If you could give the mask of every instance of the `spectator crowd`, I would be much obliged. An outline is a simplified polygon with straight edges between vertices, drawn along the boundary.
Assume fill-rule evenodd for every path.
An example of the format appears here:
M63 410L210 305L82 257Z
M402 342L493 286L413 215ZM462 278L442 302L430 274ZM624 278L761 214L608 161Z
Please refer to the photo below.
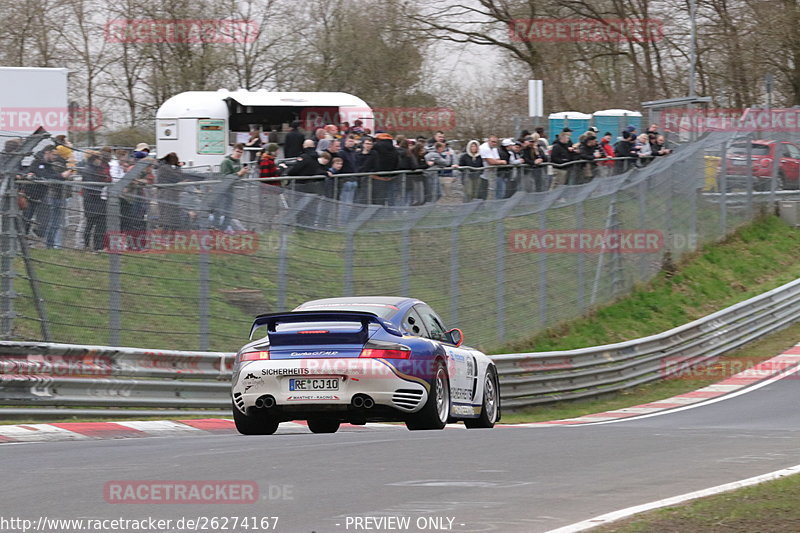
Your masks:
M671 153L655 123L638 136L635 126L629 126L615 139L610 131L600 136L594 127L574 138L572 129L565 127L549 145L543 129L522 132L518 138L502 138L494 134L482 141L470 139L457 154L441 130L429 138L369 132L358 120L352 125L325 125L308 138L297 121L292 124L281 149L277 143L261 143L259 132L254 131L247 143L236 144L219 166L223 181L250 177L261 179L261 201L276 207L287 202L280 195L285 188L339 200L346 204L372 204L396 206L414 206L459 196L465 201L508 198L518 191L541 192L565 185L577 185L647 165L653 158ZM63 134L36 154L30 164L11 169L21 181L18 198L22 224L18 231L36 238L46 248L64 247L65 212L69 198L77 193L81 198L83 247L97 252L106 246L109 185L118 182L139 160L150 157L150 147L142 142L132 150L110 148L79 151L79 155ZM157 228L167 231L199 227L197 189L169 186L186 181L178 154L170 152L148 166L140 177L127 183L119 197L120 231L129 233L144 232L157 220ZM226 230L235 229L231 187L216 197L210 211L208 227ZM6 140L2 164L20 149L21 139ZM79 189L65 183L70 181L83 181ZM252 154L250 163L242 161L246 150Z

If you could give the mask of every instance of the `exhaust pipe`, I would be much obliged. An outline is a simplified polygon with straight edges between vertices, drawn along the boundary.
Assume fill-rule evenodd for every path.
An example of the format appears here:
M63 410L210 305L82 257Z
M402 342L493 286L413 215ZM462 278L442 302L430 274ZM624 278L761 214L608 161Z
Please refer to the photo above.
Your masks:
M363 407L367 409L371 409L374 405L374 401L371 397L366 396L363 401Z
M260 409L264 408L268 409L274 407L275 401L273 397L269 395L264 396L260 397L255 401L255 407Z
M363 397L359 395L357 395L353 397L352 402L353 407L357 408L361 408L364 407L365 401Z

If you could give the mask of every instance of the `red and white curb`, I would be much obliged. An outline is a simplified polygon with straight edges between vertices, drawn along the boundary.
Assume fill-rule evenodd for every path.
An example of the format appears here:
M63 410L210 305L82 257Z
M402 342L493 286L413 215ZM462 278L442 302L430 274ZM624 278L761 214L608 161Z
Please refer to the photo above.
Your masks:
M608 423L637 418L644 418L694 407L737 396L755 389L757 384L763 386L794 373L798 373L800 366L800 345L796 345L780 355L761 362L718 383L707 386L700 389L663 400L605 412L590 414L568 419L513 425L513 427L542 427L567 426Z
M71 422L59 423L11 425L0 425L0 445L13 443L76 440L97 440L131 438L236 433L234 422L228 419L189 419L191 420L133 421L76 423ZM309 433L306 422L282 422L277 433L282 434ZM391 429L405 427L389 424L369 423L363 426L342 424L340 431L364 431L364 429Z
M626 408L568 419L522 424L498 424L499 427L551 427L601 424L665 414L739 395L796 372L800 366L800 344L775 357L713 385L667 399ZM186 420L96 422L71 422L40 424L0 425L0 445L28 442L79 440L99 440L183 435L228 434L237 432L232 419L190 419ZM391 430L406 429L402 424L368 423L364 425L342 424L340 431ZM277 434L309 433L306 422L281 422ZM467 429L461 424L449 424L447 429Z

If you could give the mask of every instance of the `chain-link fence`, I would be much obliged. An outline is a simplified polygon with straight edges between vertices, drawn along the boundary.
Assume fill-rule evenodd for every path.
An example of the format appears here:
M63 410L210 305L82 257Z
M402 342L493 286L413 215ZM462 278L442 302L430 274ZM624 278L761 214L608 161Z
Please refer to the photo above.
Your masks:
M508 199L471 200L463 195L471 180L494 191L504 169L404 175L390 182L364 177L350 181L279 183L158 168L153 160L142 159L112 181L92 179L92 170L77 169L82 181L34 181L19 165L44 139L32 138L3 156L1 259L3 339L186 349L234 350L244 343L254 314L286 310L313 298L355 295L409 295L425 300L441 313L450 327L462 327L470 344L489 349L577 317L630 291L634 284L652 279L666 261L674 261L708 242L719 240L785 194L780 188L796 188L798 181L777 157L764 164L763 143L747 141L772 137L715 132L673 153L616 175L597 172L588 183L545 189L549 174L541 168L516 167L506 177L517 191ZM327 197L325 187L362 189L387 187L386 182L404 199L394 206L358 203L358 189L352 203ZM412 201L420 191L429 197Z

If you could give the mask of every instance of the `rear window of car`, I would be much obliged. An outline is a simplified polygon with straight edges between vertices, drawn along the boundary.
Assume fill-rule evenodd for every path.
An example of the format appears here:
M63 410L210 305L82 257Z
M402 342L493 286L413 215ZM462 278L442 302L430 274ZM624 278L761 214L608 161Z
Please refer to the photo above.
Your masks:
M751 146L751 151L752 155L757 156L764 156L769 155L769 145L759 144L752 143ZM747 144L735 144L730 147L729 152L731 154L738 155L742 155L746 156L747 152Z
M296 308L295 311L356 311L373 313L383 318L389 319L399 311L398 307L389 304L339 303L331 303L329 304L320 304L302 305Z

